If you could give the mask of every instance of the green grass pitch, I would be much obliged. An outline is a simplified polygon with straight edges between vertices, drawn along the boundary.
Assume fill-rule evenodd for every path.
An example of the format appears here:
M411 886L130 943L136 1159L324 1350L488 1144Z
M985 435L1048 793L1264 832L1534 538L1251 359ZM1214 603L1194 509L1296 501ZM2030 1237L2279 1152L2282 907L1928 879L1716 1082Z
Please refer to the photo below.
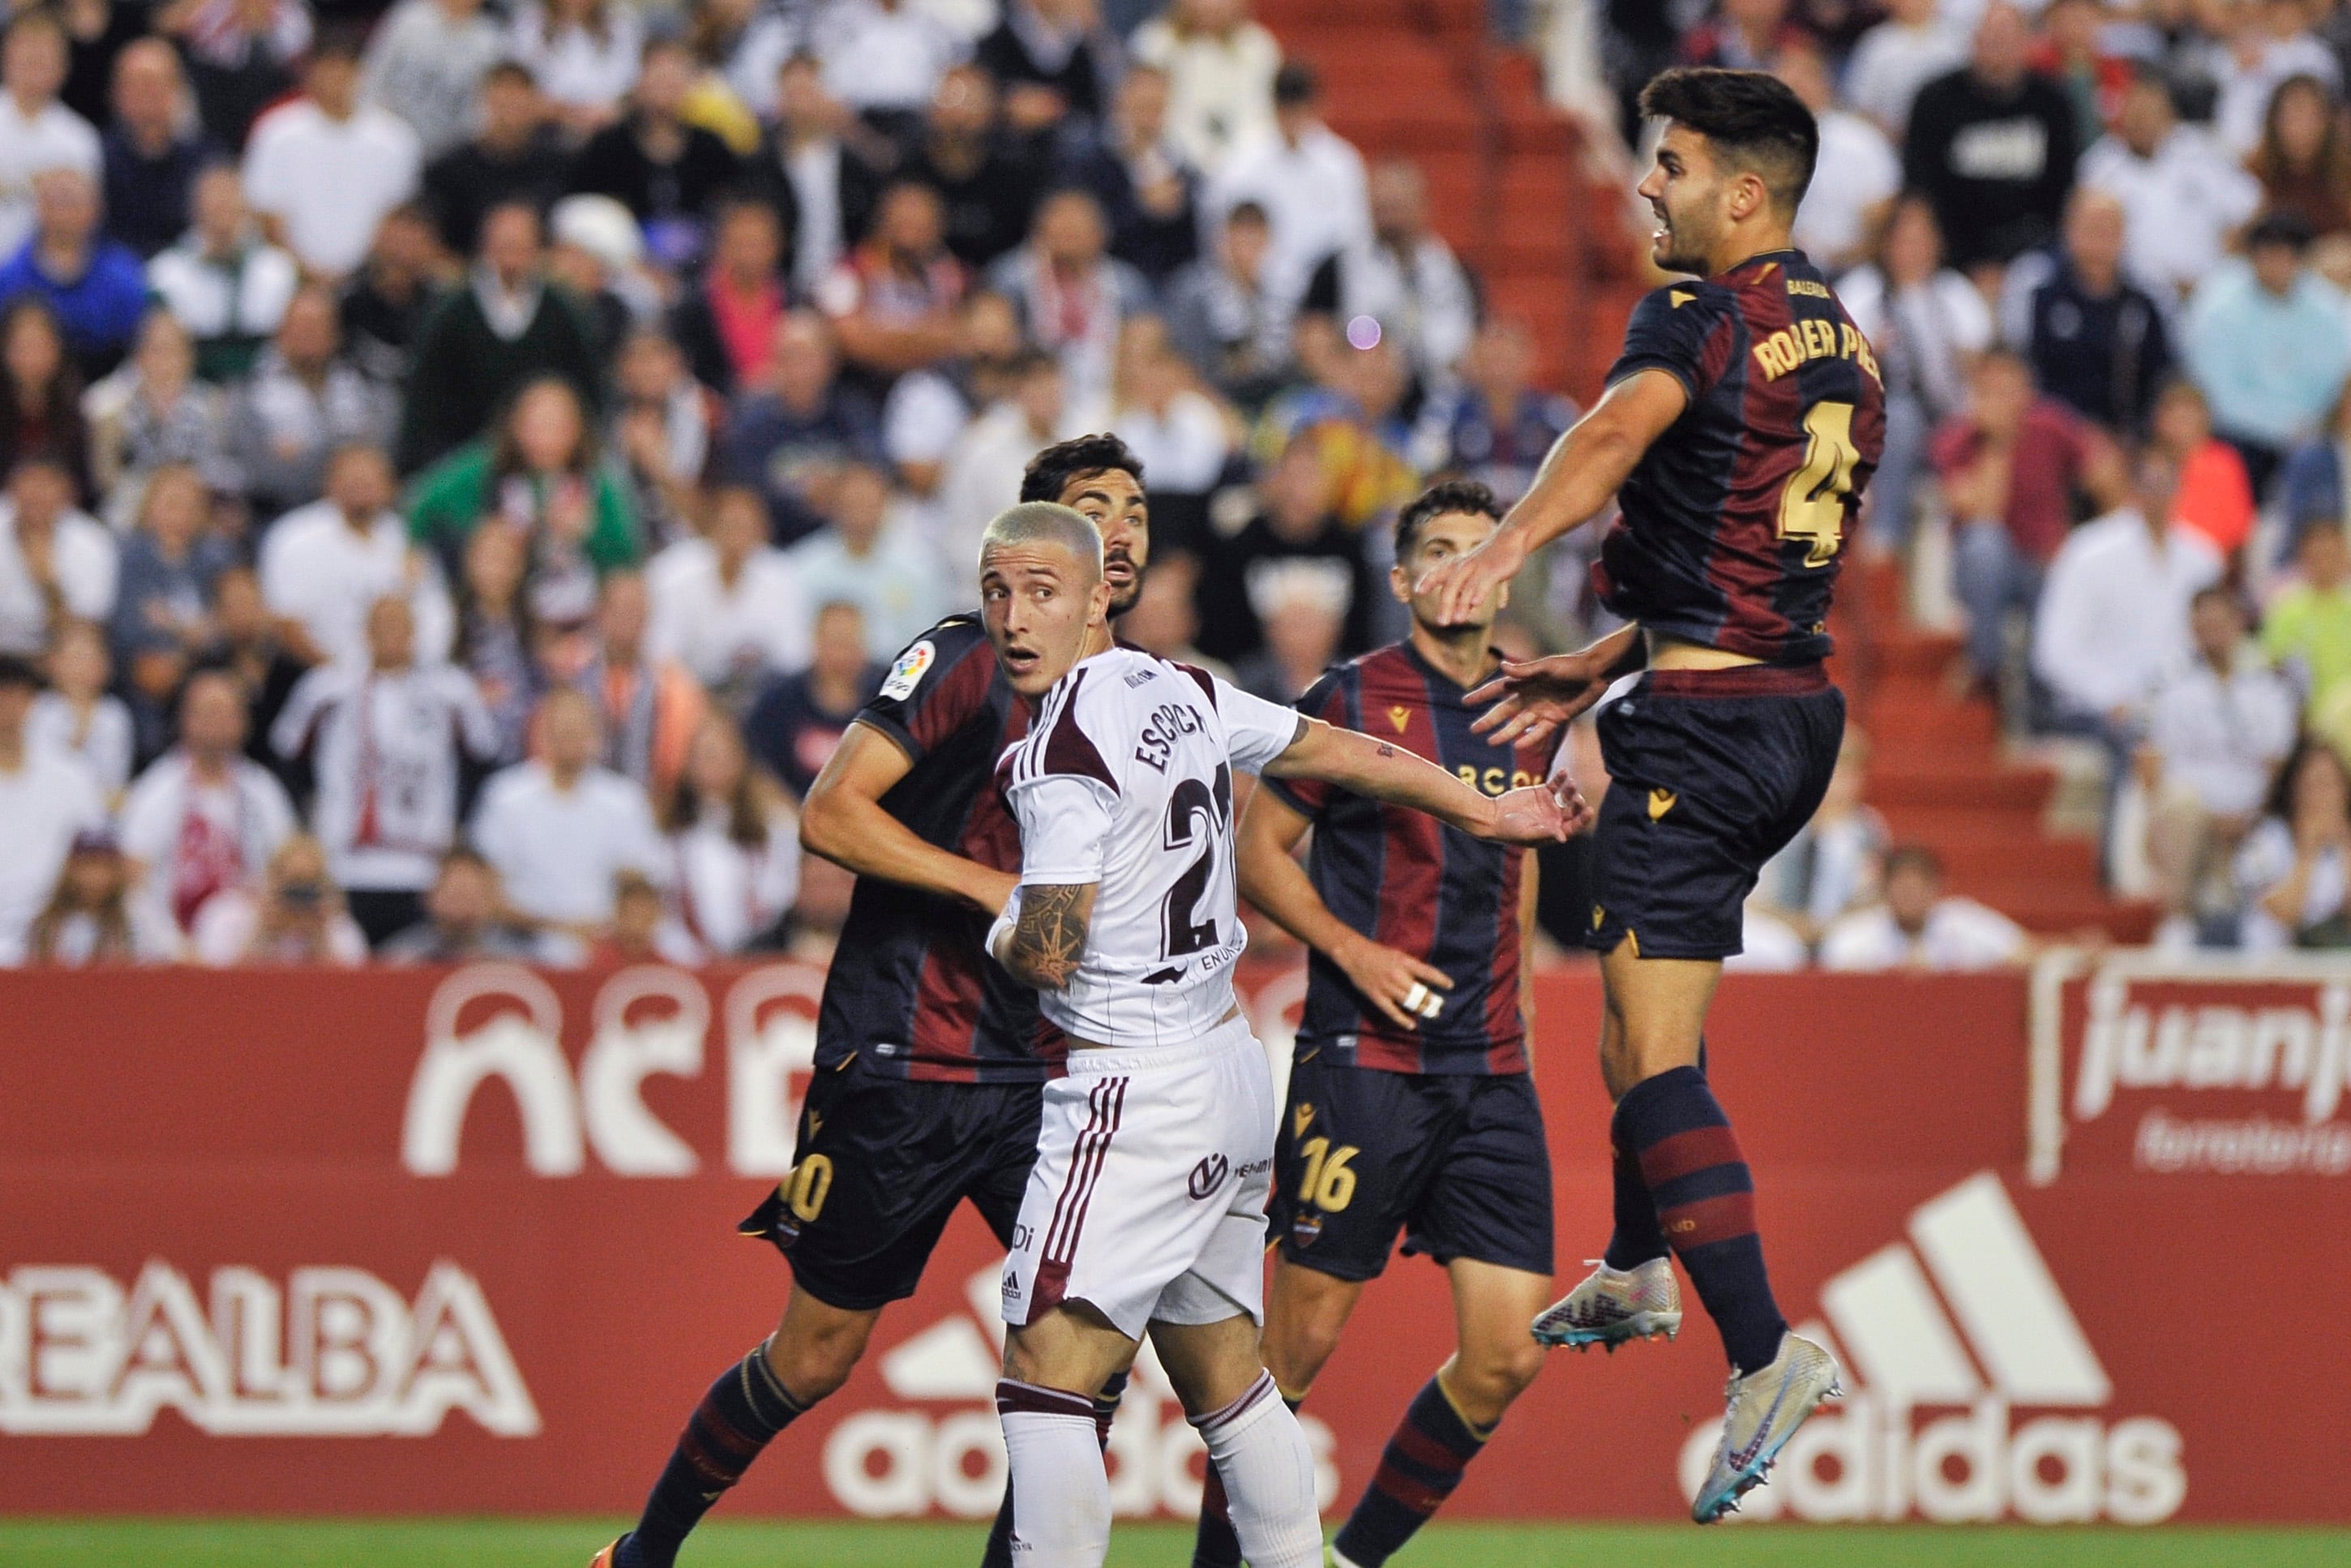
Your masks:
M1573 1568L1620 1564L1629 1568L2342 1568L2351 1562L2351 1531L1887 1528L1628 1526L1434 1526L1395 1561L1403 1568ZM611 1521L0 1521L0 1568L578 1568L624 1524ZM681 1559L681 1568L958 1568L977 1563L984 1530L965 1526L716 1522L698 1532ZM1188 1527L1121 1525L1109 1559L1113 1568L1180 1568L1190 1561Z

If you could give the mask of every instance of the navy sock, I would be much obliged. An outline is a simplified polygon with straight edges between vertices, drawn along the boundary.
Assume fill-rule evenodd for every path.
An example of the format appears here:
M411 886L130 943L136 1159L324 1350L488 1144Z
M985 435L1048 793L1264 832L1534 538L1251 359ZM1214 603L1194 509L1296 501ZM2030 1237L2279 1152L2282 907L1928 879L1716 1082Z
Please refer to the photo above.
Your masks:
M1729 1121L1698 1069L1684 1066L1637 1083L1618 1103L1611 1131L1615 1145L1633 1154L1656 1208L1658 1223L1722 1337L1727 1357L1741 1375L1759 1369L1771 1361L1787 1325L1772 1297L1757 1227L1752 1179Z
M1658 1221L1656 1205L1643 1178L1638 1157L1619 1144L1613 1148L1614 1230L1603 1258L1608 1267L1622 1271L1666 1256L1669 1247Z
M719 1377L689 1418L637 1524L620 1552L620 1568L670 1568L684 1540L723 1493L733 1487L770 1440L808 1407L784 1389L768 1364L763 1344Z
M1228 1500L1221 1478L1213 1461L1207 1462L1192 1568L1239 1568L1242 1561L1237 1534L1229 1520ZM1284 1403L1294 1414L1302 1403L1303 1396L1294 1398L1284 1395Z
M1378 1568L1407 1542L1457 1486L1468 1461L1477 1456L1492 1432L1473 1429L1456 1408L1435 1376L1416 1396L1386 1446L1372 1482L1332 1543L1338 1553L1361 1568Z
M981 1568L1012 1568L1010 1544L1013 1529L1013 1495L1008 1472L1005 1493L985 1544ZM1109 1378L1093 1400L1098 1439L1106 1453L1112 1425L1131 1373L1123 1370Z

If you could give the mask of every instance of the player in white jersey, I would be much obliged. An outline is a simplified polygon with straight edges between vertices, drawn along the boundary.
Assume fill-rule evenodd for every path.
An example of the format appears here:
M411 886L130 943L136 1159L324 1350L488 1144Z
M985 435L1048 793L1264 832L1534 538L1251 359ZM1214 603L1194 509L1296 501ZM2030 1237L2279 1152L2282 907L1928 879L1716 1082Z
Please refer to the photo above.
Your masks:
M1023 843L1021 884L988 935L989 952L1041 993L1042 1010L1070 1039L1067 1076L1046 1086L1038 1149L1003 1281L1007 1345L998 1401L1013 1476L1016 1559L1034 1568L1094 1568L1107 1552L1112 1502L1093 1423L1093 1394L1131 1362L1145 1332L1225 1482L1243 1553L1256 1568L1316 1568L1322 1553L1311 1453L1259 1359L1264 1215L1277 1115L1265 1055L1242 1018L1229 978L1246 941L1236 915L1231 835L1233 770L1311 778L1427 812L1479 836L1527 844L1568 836L1589 814L1571 786L1526 788L1492 799L1411 753L1248 695L1207 673L1111 643L1098 535L1078 513L1041 502L1014 507L989 524L981 556L983 615L1014 690L1042 706L1029 734L998 766Z

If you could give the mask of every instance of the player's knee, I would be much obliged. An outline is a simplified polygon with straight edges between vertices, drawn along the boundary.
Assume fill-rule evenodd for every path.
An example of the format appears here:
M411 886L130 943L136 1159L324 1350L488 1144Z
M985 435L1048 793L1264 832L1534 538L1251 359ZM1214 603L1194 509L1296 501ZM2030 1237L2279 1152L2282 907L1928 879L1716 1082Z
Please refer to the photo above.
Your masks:
M1542 1349L1530 1337L1521 1344L1482 1346L1458 1354L1445 1374L1445 1386L1466 1417L1482 1427L1498 1422L1510 1405L1533 1383L1542 1365Z
M785 1388L802 1403L813 1403L837 1391L846 1382L862 1355L870 1333L870 1319L862 1316L807 1324L789 1318L768 1340L766 1349L769 1367Z

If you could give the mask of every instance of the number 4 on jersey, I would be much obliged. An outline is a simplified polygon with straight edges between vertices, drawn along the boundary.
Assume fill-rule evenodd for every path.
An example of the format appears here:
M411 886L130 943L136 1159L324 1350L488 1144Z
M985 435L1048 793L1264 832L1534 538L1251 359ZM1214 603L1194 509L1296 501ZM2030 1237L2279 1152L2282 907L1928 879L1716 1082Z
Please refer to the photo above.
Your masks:
M1783 487L1778 529L1782 538L1809 539L1811 547L1803 565L1811 569L1827 566L1837 555L1855 466L1861 457L1851 432L1855 407L1850 402L1826 401L1814 404L1805 416L1804 428L1809 438L1804 464Z

